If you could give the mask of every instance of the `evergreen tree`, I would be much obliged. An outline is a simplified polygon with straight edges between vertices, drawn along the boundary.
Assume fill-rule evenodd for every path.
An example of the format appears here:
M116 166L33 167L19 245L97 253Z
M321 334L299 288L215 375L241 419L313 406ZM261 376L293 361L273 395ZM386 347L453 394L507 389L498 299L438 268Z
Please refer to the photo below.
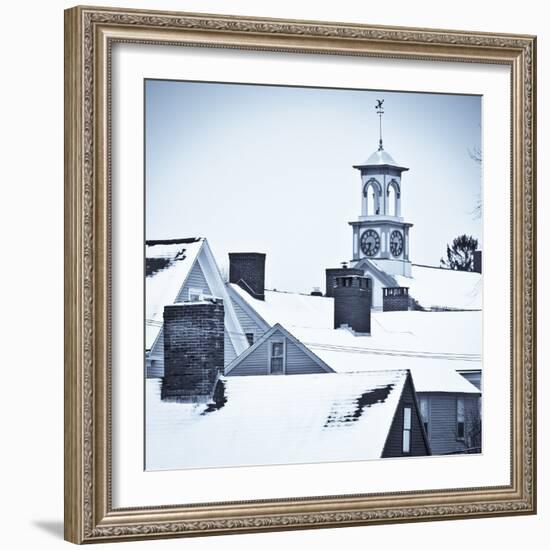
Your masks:
M477 248L478 244L478 240L471 236L468 236L464 234L455 238L450 246L447 244L447 258L445 259L441 258L441 266L450 269L462 271L473 271L474 256L474 252Z

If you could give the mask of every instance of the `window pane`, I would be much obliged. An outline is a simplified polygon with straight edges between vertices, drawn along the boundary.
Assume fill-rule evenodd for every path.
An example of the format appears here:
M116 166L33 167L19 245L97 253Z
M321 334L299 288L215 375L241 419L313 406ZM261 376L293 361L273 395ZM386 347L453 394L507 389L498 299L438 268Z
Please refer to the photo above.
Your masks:
M281 357L272 357L271 362L271 372L272 374L276 374L283 373L283 358Z
M465 408L464 399L462 398L458 398L457 401L457 422L464 422L465 414Z
M245 335L248 342L250 346L253 345L254 341L254 334L252 333L246 333Z
M428 421L428 402L427 398L421 398L420 400L420 404L421 414L423 421L427 423Z
M464 433L464 422L458 422L457 425L457 437L463 439L465 434Z
M403 433L403 452L405 453L409 453L410 451L410 431L408 430L404 430Z
M411 428L411 408L409 407L405 407L404 410L404 429L406 430L410 430Z
M275 357L282 357L283 355L283 351L284 347L282 342L275 342L273 343L272 344L272 356Z

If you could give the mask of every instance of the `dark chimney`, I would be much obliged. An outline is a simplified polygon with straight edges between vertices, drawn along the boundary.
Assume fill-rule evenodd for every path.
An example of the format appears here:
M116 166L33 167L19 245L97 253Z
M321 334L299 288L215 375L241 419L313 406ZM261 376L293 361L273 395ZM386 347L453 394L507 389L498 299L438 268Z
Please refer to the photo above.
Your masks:
M352 329L355 333L362 334L370 334L371 308L372 291L371 284L371 280L363 276L346 274L345 276L336 276L333 290L334 298L334 328L337 329L344 325Z
M336 268L326 268L326 291L325 296L329 297L333 297L334 295L333 291L335 283L335 278L341 276L355 275L362 276L364 273L362 269L348 268L346 263L346 267ZM345 263L342 264L344 267Z
M206 402L212 397L219 374L223 374L224 364L224 308L222 299L214 299L209 301L179 303L165 306L164 311L164 375L161 394L162 399L186 402Z
M230 283L237 284L246 291L253 297L261 300L265 300L265 263L266 255L263 253L229 253L229 260L230 264L229 275L229 279Z
M409 310L410 303L409 292L409 287L385 287L383 290L383 311L405 311Z
M477 273L482 273L482 251L480 250L475 250L473 254L473 271Z

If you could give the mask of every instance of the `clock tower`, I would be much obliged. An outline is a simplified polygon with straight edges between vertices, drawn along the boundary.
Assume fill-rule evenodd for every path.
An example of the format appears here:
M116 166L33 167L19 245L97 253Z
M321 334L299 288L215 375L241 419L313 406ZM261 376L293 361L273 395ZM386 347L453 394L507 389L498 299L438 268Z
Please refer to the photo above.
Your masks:
M405 222L401 214L402 173L409 169L399 165L383 147L382 132L383 100L377 100L376 111L379 116L380 137L378 149L363 163L352 166L361 172L361 213L356 221L349 222L353 231L353 267L363 267L364 260L374 260L377 268L390 275L398 275L411 276L411 265L409 257L409 231L413 224Z

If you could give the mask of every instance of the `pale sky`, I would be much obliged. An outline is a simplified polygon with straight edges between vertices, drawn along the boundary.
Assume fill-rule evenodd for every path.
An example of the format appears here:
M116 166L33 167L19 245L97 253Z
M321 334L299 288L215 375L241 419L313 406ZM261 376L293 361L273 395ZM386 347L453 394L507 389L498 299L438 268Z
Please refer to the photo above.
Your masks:
M410 231L410 258L415 263L438 265L451 239L465 232L481 240L482 223L473 213L481 191L481 167L469 157L468 150L481 145L481 96L473 96L377 91L146 80L146 235L148 239L206 236L221 269L227 269L229 252L266 252L266 287L308 293L315 285L324 289L324 268L338 266L352 257L352 231L347 222L357 220L361 207L360 173L351 166L365 161L378 147L378 119L374 107L376 98L384 99L383 137L385 150L401 165L411 169L402 176L401 214L406 221L414 224Z

